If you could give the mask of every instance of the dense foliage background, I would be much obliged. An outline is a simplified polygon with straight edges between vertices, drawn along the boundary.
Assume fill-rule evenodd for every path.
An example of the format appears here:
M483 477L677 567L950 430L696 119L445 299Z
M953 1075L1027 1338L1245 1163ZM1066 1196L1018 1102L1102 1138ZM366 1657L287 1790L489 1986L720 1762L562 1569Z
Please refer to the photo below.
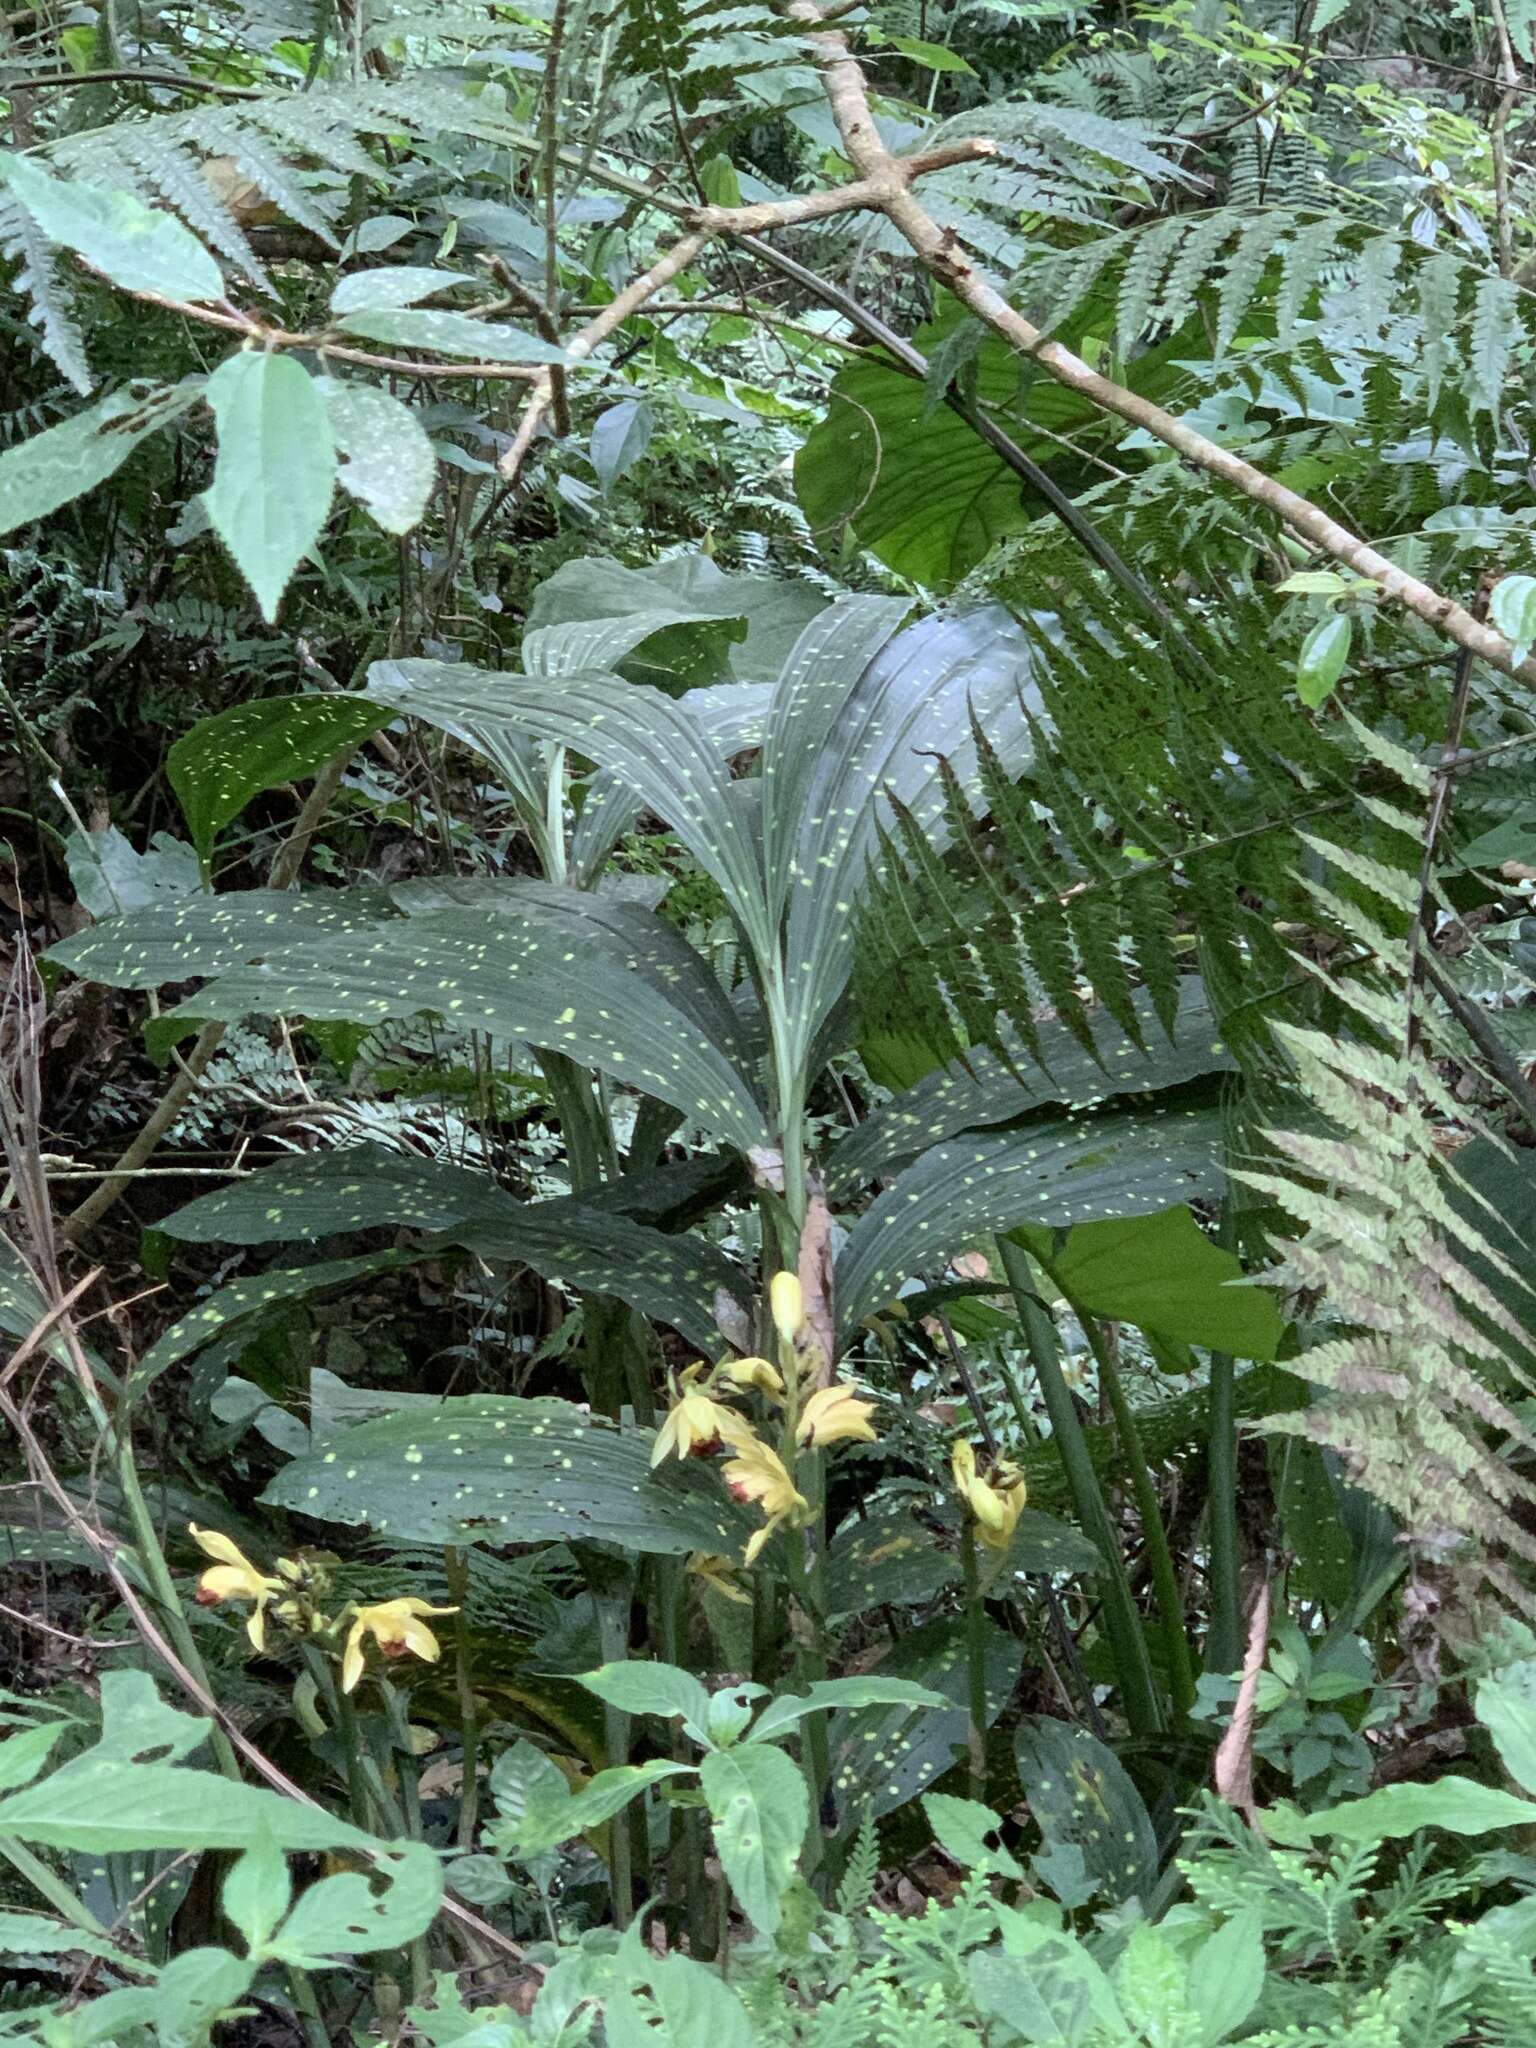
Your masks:
M48 0L0 13L0 912L0 1332L0 2038L62 2048L359 2042L704 2047L1515 2048L1536 2036L1536 1409L1532 1409L1536 584L1531 439L1536 11L1530 0L1173 0L1151 6L1032 0L544 0L461 8L382 0Z

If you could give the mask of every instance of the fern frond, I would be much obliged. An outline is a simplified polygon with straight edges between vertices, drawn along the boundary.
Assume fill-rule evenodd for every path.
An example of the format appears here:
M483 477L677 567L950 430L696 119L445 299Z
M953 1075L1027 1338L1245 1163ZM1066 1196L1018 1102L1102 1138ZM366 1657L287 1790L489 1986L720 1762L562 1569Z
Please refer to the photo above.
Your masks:
M33 309L27 323L36 330L40 346L75 390L83 395L91 390L93 381L82 339L58 274L56 254L21 207L5 195L0 195L0 259L16 264L12 279L14 289L31 300Z

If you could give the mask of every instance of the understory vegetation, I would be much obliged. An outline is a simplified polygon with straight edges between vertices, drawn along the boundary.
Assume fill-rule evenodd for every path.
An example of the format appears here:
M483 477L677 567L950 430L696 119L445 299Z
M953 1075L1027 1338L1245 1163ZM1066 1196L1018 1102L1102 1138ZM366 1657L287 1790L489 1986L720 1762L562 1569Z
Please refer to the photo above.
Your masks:
M1536 2038L1536 159L1536 0L75 0L0 11L0 2040L44 2048L648 2048L1528 2048Z

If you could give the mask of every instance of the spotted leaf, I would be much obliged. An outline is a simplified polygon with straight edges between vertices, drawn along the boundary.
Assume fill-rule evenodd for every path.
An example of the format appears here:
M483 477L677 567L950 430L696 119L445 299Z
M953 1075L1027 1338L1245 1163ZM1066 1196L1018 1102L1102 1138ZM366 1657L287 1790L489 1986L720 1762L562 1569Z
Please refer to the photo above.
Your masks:
M262 1498L322 1521L362 1525L402 1543L510 1545L551 1541L611 1543L632 1553L736 1553L751 1529L713 1474L690 1465L652 1475L649 1464L651 1432L623 1432L565 1401L482 1396L448 1398L426 1411L411 1409L360 1423L281 1470Z

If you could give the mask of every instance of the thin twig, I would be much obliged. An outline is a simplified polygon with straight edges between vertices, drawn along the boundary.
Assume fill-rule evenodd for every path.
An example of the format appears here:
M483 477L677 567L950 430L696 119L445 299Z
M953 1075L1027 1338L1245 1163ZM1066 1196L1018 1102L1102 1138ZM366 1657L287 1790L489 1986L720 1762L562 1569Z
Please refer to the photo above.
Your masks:
M1488 0L1499 52L1499 73L1503 88L1490 128L1499 270L1505 278L1513 277L1515 265L1507 138L1508 123L1520 92L1520 79L1504 0Z

